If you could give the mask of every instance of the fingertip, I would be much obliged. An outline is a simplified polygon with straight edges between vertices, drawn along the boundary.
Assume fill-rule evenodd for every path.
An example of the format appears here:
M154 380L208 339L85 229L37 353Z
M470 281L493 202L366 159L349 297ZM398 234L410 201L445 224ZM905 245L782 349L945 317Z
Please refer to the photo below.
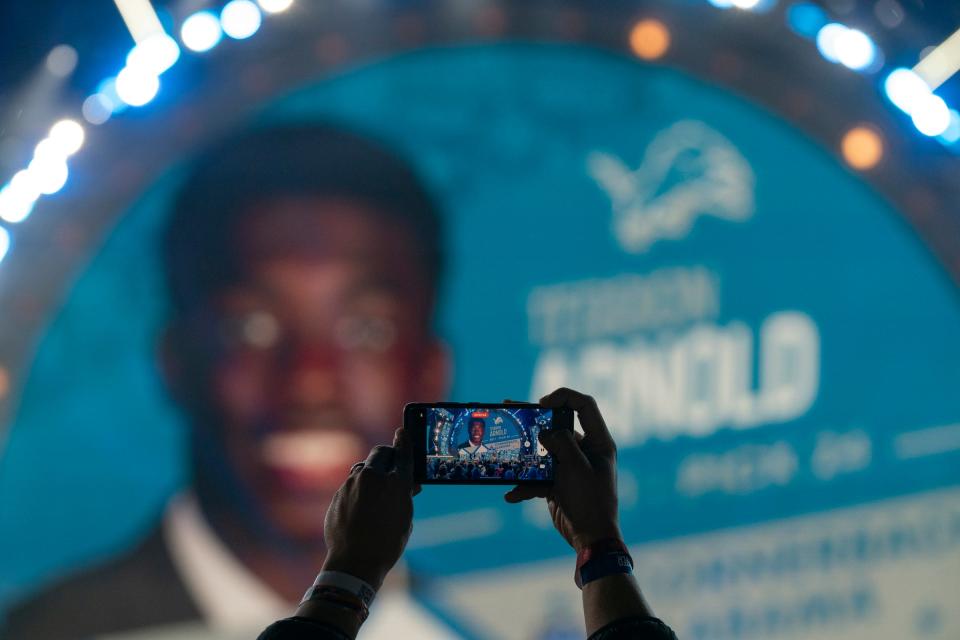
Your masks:
M564 405L568 389L561 387L545 395L540 399L539 403L544 406L552 408L558 408Z
M556 403L554 399L553 394L547 394L539 399L538 403L543 406L550 408L556 408Z

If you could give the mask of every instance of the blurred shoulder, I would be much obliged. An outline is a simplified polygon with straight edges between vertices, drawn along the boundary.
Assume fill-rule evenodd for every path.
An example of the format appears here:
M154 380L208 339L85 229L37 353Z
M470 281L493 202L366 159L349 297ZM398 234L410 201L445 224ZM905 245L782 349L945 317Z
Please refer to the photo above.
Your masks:
M174 565L158 527L131 551L105 563L55 583L7 611L0 635L4 640L63 640L70 638L87 637L133 629L196 620L200 615Z

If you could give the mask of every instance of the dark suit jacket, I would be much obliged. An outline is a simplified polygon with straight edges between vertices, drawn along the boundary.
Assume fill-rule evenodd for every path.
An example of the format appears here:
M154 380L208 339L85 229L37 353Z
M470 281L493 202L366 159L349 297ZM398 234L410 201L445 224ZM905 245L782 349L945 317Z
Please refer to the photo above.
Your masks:
M102 565L57 583L8 611L4 622L0 624L0 637L4 640L68 640L157 626L201 620L201 614L188 592L173 563L163 539L161 530L157 528L132 551Z

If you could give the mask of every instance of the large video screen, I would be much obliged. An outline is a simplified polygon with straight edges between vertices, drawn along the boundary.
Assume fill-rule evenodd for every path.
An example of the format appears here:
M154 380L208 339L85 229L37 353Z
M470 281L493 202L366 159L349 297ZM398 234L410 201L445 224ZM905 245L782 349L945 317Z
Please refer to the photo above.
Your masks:
M510 43L418 50L352 68L278 98L230 135L259 131L241 152L222 148L215 164L197 155L160 178L130 209L77 276L39 342L0 460L0 609L22 637L46 637L48 623L75 637L138 632L253 637L270 621L290 614L323 556L323 517L342 476L376 444L389 442L406 402L532 400L562 385L594 395L617 444L621 526L653 610L688 640L960 638L956 593L960 592L960 295L889 201L794 126L732 92L669 68L575 45ZM556 533L544 501L506 504L502 487L425 486L415 500L416 523L395 581L380 594L364 632L369 639L401 637L540 640L583 634L572 550ZM549 462L533 462L537 416L489 412L477 444L477 411L433 415L435 474L550 474Z

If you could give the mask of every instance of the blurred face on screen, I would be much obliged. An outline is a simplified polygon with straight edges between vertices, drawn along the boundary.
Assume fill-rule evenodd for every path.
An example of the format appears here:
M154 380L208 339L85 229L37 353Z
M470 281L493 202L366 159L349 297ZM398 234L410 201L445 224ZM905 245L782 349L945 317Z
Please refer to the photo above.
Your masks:
M215 294L210 302L219 345L208 364L207 385L200 400L205 419L199 420L197 441L217 463L212 465L197 453L198 492L205 482L216 491L236 494L230 508L247 508L274 532L307 545L322 545L322 519L333 495L353 463L365 458L372 445L388 443L401 420L403 404L413 398L438 397L444 389L443 351L430 331L432 283L414 250L416 239L400 218L379 215L363 202L307 196L263 202L252 207L235 234L247 270L240 282Z
M470 429L470 440L472 444L479 445L482 441L485 429L484 422L478 420L471 422Z

